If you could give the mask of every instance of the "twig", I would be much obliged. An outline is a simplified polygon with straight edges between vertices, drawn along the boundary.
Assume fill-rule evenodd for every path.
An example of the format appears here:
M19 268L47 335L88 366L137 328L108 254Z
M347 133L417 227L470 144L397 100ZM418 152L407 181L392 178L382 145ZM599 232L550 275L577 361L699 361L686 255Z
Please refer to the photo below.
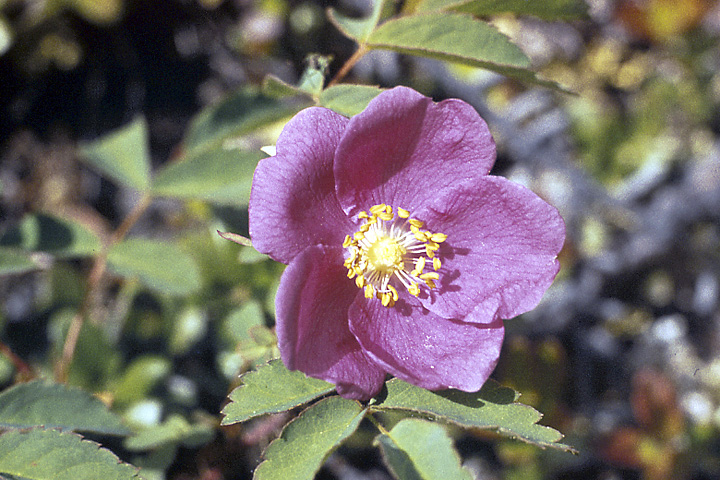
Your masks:
M361 44L355 52L345 63L340 69L332 80L328 83L327 88L336 84L345 77L354 66L368 51L365 45Z
M97 293L98 288L106 270L109 251L113 246L122 241L132 227L141 217L151 203L151 197L146 194L139 201L117 229L109 238L105 244L100 254L96 257L89 275L86 290L80 307L72 318L63 347L61 357L56 366L54 373L57 382L63 383L67 381L70 366L73 360L83 323L90 310L91 304Z

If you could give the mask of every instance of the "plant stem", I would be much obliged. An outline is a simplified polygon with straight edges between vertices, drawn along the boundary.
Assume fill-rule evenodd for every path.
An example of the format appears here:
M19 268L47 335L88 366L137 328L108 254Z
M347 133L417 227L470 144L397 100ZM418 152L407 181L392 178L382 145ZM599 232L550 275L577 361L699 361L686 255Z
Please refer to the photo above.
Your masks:
M60 383L66 383L70 366L73 360L82 326L91 309L91 305L96 296L107 266L107 260L110 249L123 240L132 227L141 217L151 203L151 198L148 194L144 194L127 217L123 221L119 227L113 232L105 243L100 254L96 257L89 275L86 290L79 309L72 318L63 347L61 357L57 364L54 372L55 380Z
M368 51L364 44L360 44L358 48L355 52L345 63L340 69L335 76L327 85L327 88L337 84L341 80L345 77L354 66Z
M10 347L0 341L0 353L9 359L17 371L19 377L24 381L30 380L36 378L36 374L32 369L25 361L12 351Z

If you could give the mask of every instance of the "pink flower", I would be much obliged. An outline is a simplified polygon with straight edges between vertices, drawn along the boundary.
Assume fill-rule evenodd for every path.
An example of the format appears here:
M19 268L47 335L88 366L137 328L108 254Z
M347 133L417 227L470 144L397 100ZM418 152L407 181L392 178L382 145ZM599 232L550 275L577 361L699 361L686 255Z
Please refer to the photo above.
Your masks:
M282 359L287 367L336 384L340 396L365 400L380 392L387 372L419 387L430 389L455 388L466 391L478 391L496 366L504 336L503 321L534 308L560 269L556 257L564 242L564 224L556 209L524 187L488 174L495 160L495 145L487 126L470 105L455 99L437 103L408 88L398 87L378 95L363 112L350 119L324 108L314 107L301 111L285 127L277 143L277 155L261 160L255 173L250 201L250 233L255 248L288 266L280 281L276 302L277 333Z

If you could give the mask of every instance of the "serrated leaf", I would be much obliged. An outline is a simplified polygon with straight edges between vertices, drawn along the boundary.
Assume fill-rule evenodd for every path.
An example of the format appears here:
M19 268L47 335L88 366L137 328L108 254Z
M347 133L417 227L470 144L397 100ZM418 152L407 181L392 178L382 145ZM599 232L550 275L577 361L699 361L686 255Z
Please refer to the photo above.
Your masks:
M71 480L86 479L123 480L137 478L137 469L131 465L122 462L109 450L102 448L96 443L82 439L79 435L54 430L34 429L26 432L12 431L0 435L0 478L6 475L27 480Z
M369 37L367 43L367 48L392 50L402 53L458 63L469 66L483 68L519 80L565 91L562 87L554 82L540 79L530 69L530 60L508 37L498 31L494 27L467 14L444 12L433 12L389 20L376 29Z
M305 376L301 371L289 371L280 360L273 360L253 371L247 373L241 377L243 384L232 391L229 396L231 403L227 404L222 412L223 416L222 425L228 425L244 421L254 417L270 413L278 413L308 402L334 390L335 386L327 382Z
M9 230L0 237L0 246L18 248L28 251L38 251L48 253L58 257L65 258L81 256L89 256L99 253L101 246L100 239L92 232L84 226L74 221L43 213L39 213L25 216L20 224Z
M136 435L125 440L124 445L128 450L135 451L157 449L164 446L181 444L187 447L192 448L202 445L210 441L214 435L214 431L210 426L201 424L192 425L182 416L175 414L159 425L153 426L141 431Z
M0 427L10 429L21 429L39 426L66 430L90 432L112 435L126 435L130 433L118 416L110 412L101 401L82 390L59 384L54 384L41 381L35 381L14 386L0 393Z
M143 284L152 289L171 294L183 295L195 292L201 287L201 279L199 271L193 259L173 243L139 238L129 238L113 246L110 250L108 256L109 269L120 276L137 277Z
M366 18L352 18L341 14L332 8L328 9L328 16L330 20L343 34L359 43L364 43L376 27L381 17L386 0L375 0L370 15Z
M387 434L381 434L376 438L375 443L380 445L384 459L393 472L396 478L404 480L432 480L441 478L445 480L473 480L470 472L462 468L460 456L455 449L452 440L441 425L418 419L407 419L401 421Z
M82 390L59 384L47 383L40 380L16 385L0 393L0 427L8 429L24 429L38 426L67 430L98 433L112 435L126 435L130 433L118 416L114 414L98 399Z
M393 379L386 383L388 396L372 408L383 409L397 409L414 411L432 415L465 427L473 427L493 429L505 435L516 438L541 447L551 447L566 451L574 451L571 447L558 443L564 436L552 428L536 424L542 417L541 413L529 406L516 402L517 394L514 390L501 386L493 381L488 381L479 392L464 392L453 390L435 392L416 387L398 379Z
M0 248L0 275L18 274L37 269L38 265L26 253L18 251L12 249Z
M307 409L285 427L279 438L273 441L264 452L265 459L256 469L253 478L257 480L304 480L313 478L329 455L347 438L356 430L364 416L365 411L357 401L345 399L337 395L318 402Z
M143 117L139 117L135 121L96 141L81 146L80 153L84 160L105 175L123 185L131 187L141 191L147 191L150 186L150 159L147 123Z
M206 108L194 118L184 140L185 155L195 156L201 151L212 149L221 150L226 141L231 140L278 121L291 116L307 104L291 104L264 95L253 89L246 88L235 93L213 106Z
M582 18L587 16L589 5L583 0L547 0L539 1L517 0L422 0L416 12L439 10L452 10L457 12L468 13L478 16L483 16L510 13L533 16L546 20L556 20Z
M258 161L266 156L261 151L247 151L220 147L202 150L185 157L178 162L170 164L158 172L154 179L152 191L154 195L190 199L199 199L222 205L244 206L248 203L253 174Z
M330 87L326 89L320 94L319 101L319 105L331 109L340 114L349 117L356 115L366 108L369 102L378 95L383 92L383 89L371 86L343 84Z

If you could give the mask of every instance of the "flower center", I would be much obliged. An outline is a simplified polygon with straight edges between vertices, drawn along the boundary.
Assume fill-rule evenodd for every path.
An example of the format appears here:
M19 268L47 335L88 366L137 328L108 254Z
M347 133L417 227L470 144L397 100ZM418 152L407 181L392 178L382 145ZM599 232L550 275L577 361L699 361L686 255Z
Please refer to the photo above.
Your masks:
M352 236L347 235L343 243L347 253L344 265L348 270L348 278L355 278L356 285L363 290L366 298L377 297L385 307L392 307L398 299L397 287L403 286L411 294L418 297L421 283L432 289L436 287L434 281L439 279L438 271L441 267L441 259L436 255L440 244L446 240L447 235L440 233L433 233L423 229L424 223L411 217L409 211L398 207L395 213L392 207L384 204L379 204L370 208L369 213L363 210L357 217L365 221Z
M394 270L402 268L404 264L404 256L407 252L405 248L397 242L395 238L386 237L378 239L367 251L367 258L372 268L384 274L392 274Z

